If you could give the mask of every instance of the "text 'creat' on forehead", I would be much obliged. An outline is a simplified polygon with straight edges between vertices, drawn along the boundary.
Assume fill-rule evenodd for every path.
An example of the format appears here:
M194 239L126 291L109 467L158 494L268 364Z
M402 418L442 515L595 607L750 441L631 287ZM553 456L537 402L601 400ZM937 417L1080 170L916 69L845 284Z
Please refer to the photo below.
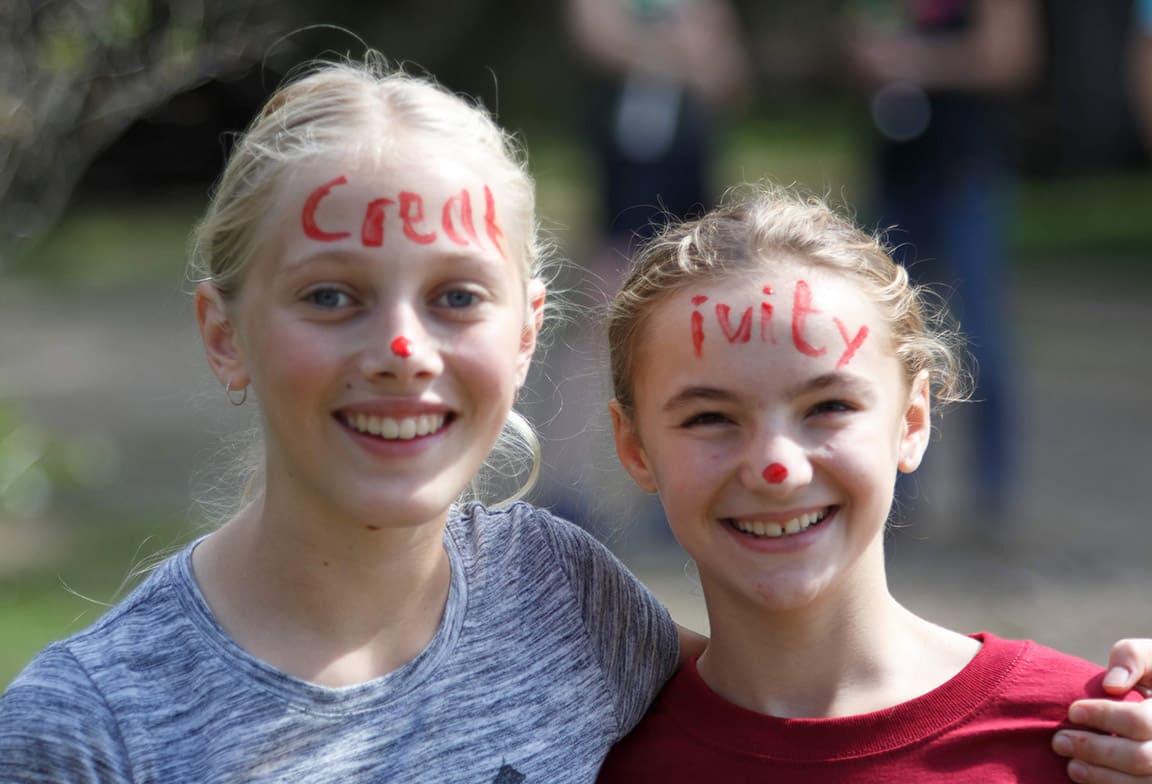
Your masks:
M723 339L729 344L776 344L775 323L776 310L782 304L774 288L770 286L760 286L753 296L760 301L756 304L748 305L734 315L733 308L729 303L718 301L711 303L711 308L703 307L711 301L707 295L691 295L690 332L695 357L702 358L708 339ZM791 299L791 343L795 350L809 357L819 357L825 355L830 347L824 345L814 345L809 339L809 318L827 318L823 311L814 306L812 289L807 281L800 279L793 284ZM836 365L837 370L847 366L869 335L869 327L861 324L854 333L838 316L830 316L844 344L833 348L841 353ZM783 293L784 307L788 304L787 293Z
M300 216L302 229L306 237L318 242L336 242L353 237L355 231L362 247L381 247L384 243L387 232L399 230L406 241L422 245L434 243L441 235L460 247L492 248L506 259L504 233L497 219L496 201L491 188L485 183L476 199L468 187L461 187L447 196L429 196L416 190L399 190L367 199L363 206L363 217L358 226L340 225L322 225L317 214L323 202L337 188L348 185L350 181L348 175L340 174L316 186L305 199Z

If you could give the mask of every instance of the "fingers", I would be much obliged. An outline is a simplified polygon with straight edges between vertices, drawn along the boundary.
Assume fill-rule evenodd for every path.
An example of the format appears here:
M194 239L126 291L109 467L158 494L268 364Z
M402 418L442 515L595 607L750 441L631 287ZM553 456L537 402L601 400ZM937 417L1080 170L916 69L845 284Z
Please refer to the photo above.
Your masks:
M1085 699L1073 703L1069 710L1069 721L1105 733L1117 735L1123 740L1148 743L1150 755L1152 752L1152 723L1152 702L1120 702L1108 699Z
M1152 743L1107 736L1087 731L1063 730L1056 734L1053 743L1054 750L1063 756L1073 757L1068 766L1068 773L1071 780L1080 784L1129 784L1133 782L1152 780Z
M1131 784L1146 781L1145 777L1132 776L1114 771L1110 769L1097 767L1080 762L1076 760L1071 760L1068 765L1068 778L1077 784Z
M1104 688L1111 693L1120 694L1139 684L1146 689L1152 686L1152 639L1142 638L1132 638L1119 640L1110 651L1108 669L1104 682Z

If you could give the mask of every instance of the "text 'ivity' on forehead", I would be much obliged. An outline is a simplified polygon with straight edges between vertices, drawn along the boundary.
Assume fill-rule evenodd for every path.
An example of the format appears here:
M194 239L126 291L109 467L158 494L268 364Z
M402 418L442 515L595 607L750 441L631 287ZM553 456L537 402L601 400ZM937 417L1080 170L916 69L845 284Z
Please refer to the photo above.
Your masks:
M777 344L774 319L779 301L772 286L762 286L757 293L758 305L749 305L734 315L732 305L718 300L712 303L711 314L703 306L711 301L707 295L691 296L690 331L694 354L698 358L702 358L708 340L722 339L731 344L748 344L752 343ZM791 300L790 339L796 351L811 357L820 357L828 352L830 346L813 344L809 339L808 319L823 316L823 311L814 306L811 286L803 279L794 283ZM838 316L830 316L844 344L831 347L840 353L835 369L845 368L870 334L868 326L863 324L853 333Z

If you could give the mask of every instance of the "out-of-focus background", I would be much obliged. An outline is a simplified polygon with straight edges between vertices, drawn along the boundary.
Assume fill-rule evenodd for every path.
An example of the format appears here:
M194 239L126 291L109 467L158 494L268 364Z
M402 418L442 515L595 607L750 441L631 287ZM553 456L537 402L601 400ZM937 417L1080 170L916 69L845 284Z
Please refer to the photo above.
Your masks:
M900 490L901 508L889 545L894 591L911 607L955 628L1029 637L1100 662L1119 636L1152 636L1148 474L1152 467L1152 168L1152 11L1141 0L981 0L969 3L808 0L554 0L323 0L6 0L0 4L0 687L42 646L89 624L132 584L135 568L204 532L214 504L228 500L228 465L252 410L229 407L202 359L183 270L185 237L220 169L231 133L242 129L265 96L301 61L326 53L362 53L365 45L428 70L451 88L477 97L525 141L539 186L541 214L565 262L554 281L570 306L538 360L523 406L543 435L545 472L534 498L586 526L622 556L691 627L707 628L691 566L666 531L651 499L632 491L611 450L605 406L609 394L596 309L614 287L632 236L647 231L654 205L689 214L736 182L768 178L828 193L871 227L891 227L913 269L939 283L979 338L981 401L945 414L922 477Z

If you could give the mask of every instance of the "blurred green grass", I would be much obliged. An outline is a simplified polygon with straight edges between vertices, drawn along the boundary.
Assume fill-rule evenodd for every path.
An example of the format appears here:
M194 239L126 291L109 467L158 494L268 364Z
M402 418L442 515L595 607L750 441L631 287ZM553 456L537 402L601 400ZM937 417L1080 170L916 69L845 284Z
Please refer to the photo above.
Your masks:
M48 556L0 572L0 687L5 686L34 653L50 641L79 630L97 618L105 609L82 596L109 601L123 594L124 580L141 559L172 546L172 532L187 529L180 510L158 510L148 523L124 518L119 510L87 506L58 511L62 520L53 533L63 545ZM1152 223L1147 214L1152 200L1152 172L1134 172L1075 179L1021 182L1012 236L1014 260L1021 279L1038 276L1091 279L1116 278L1138 286L1152 285ZM16 262L7 274L57 286L93 289L159 285L167 289L183 280L186 236L203 203L204 193L188 193L138 204L88 202L75 205L54 232ZM802 116L792 114L750 119L732 128L724 141L719 161L719 181L732 183L765 178L804 186L861 207L866 179L857 133L841 109L818 107ZM595 212L593 170L587 152L563 138L533 140L531 163L539 181L541 213L562 254L586 242ZM0 518L0 538L7 524Z
M64 286L93 290L130 286L169 285L182 280L184 274L185 250L188 233L203 206L203 201L190 194L176 194L137 203L108 202L92 199L75 204L51 232L30 249L16 257L9 274Z

